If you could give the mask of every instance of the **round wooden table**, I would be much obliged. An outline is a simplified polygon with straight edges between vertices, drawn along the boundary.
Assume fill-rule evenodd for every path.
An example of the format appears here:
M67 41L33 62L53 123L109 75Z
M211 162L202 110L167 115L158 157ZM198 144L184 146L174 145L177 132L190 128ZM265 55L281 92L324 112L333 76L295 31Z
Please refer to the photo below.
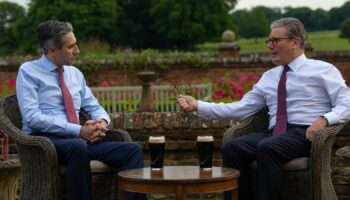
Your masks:
M125 200L127 191L131 192L150 193L174 193L176 196L176 200L183 200L186 193L211 193L231 190L232 200L237 200L238 194L238 188L237 179L240 175L240 171L231 168L215 167L208 171L206 170L200 170L198 166L166 166L161 170L151 170L149 167L122 171L118 174L120 178L120 199Z

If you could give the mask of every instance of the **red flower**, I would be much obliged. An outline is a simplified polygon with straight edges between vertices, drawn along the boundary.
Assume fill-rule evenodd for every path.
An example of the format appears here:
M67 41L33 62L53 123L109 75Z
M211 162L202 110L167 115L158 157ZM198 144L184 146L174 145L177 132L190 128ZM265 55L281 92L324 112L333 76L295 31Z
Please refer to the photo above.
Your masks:
M242 98L246 92L250 91L255 83L257 82L257 77L254 75L250 75L246 76L241 76L238 82L234 81L235 80L228 79L228 76L220 77L216 83L212 83L213 93L212 97L214 101L219 102L223 101L224 102L229 102L236 101Z
M235 84L237 83L232 80L229 81L229 86L232 88L236 87L237 84Z
M224 79L226 78L223 77L219 78L217 82L220 83L222 83L226 80Z
M101 84L102 87L109 87L110 85L108 81L103 81Z
M14 79L11 79L11 81L10 79L8 83L10 87L15 87L16 80Z

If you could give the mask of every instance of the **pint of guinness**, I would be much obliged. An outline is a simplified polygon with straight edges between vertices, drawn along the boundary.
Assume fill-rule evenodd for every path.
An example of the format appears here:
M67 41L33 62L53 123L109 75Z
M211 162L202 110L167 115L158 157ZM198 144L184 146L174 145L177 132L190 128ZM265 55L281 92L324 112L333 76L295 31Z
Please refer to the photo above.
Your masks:
M155 170L163 168L164 153L165 143L165 137L163 136L150 136L149 139L149 143L150 159L150 163L151 169L153 169Z
M206 170L210 170L212 167L213 150L214 148L213 140L213 136L198 136L197 139L197 150L199 158L199 164L200 168Z

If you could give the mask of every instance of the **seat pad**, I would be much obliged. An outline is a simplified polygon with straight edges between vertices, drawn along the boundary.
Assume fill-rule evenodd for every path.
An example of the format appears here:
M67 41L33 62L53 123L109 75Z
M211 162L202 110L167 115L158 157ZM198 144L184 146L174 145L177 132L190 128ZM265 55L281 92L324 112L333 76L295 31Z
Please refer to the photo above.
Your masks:
M301 157L292 160L284 164L283 163L282 169L288 171L302 170L306 170L309 169L310 165L310 158L308 157ZM250 164L250 168L255 168L257 167L257 163L258 162L254 161Z
M90 162L91 172L94 173L100 173L109 172L113 171L113 168L106 164L100 161L96 160L91 160ZM61 174L64 174L66 170L66 167L62 165L60 166L61 170Z

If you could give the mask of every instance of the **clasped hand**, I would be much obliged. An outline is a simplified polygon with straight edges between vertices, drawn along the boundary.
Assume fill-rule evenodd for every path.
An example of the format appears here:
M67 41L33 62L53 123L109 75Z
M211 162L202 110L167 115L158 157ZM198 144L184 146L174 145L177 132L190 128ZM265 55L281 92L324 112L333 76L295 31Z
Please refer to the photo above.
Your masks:
M88 120L81 128L80 133L80 137L85 140L90 142L93 143L97 142L99 140L103 139L106 135L106 131L108 130L107 125L107 124L104 119L99 119L97 120Z

